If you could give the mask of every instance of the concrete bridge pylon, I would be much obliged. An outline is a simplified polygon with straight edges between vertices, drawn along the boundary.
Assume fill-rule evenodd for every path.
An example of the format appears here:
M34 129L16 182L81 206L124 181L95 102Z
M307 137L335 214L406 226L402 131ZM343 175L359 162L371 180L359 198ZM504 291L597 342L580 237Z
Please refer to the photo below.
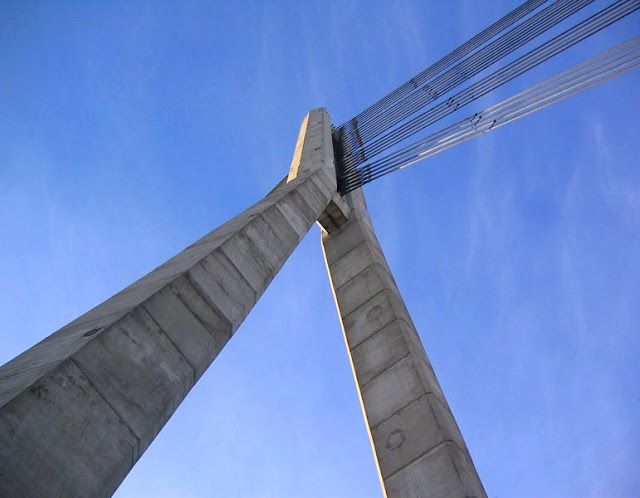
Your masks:
M385 496L479 497L485 494L468 452L378 244L360 189L342 198L337 193L330 118L324 109L315 109L304 118L288 175L261 201L220 226L153 271L51 335L0 368L0 497L111 496L192 388L238 328L291 253L316 221L322 226L325 257Z

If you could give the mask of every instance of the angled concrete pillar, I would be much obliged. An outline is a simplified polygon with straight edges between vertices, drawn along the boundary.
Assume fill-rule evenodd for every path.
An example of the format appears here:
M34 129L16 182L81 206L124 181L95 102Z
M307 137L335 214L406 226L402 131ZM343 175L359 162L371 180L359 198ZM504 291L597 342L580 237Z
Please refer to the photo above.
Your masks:
M334 197L336 188L329 116L322 108L309 113L303 122L289 176L260 202L207 235L152 272L0 368L0 497L86 496L111 496L190 390L237 329L292 251Z
M361 190L344 196L351 210L347 220L338 228L327 230L322 235L323 250L365 419L373 449L384 495L391 498L465 498L486 496L464 441L444 396L376 238Z

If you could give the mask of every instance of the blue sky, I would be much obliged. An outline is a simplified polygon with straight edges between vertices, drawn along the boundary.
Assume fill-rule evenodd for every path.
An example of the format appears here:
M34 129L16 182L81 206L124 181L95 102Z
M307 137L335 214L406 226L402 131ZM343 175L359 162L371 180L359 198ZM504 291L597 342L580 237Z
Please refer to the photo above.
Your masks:
M447 2L357 1L329 2L2 2L0 15L0 364L5 362L152 269L268 192L286 174L302 117L311 108L326 106L335 124L342 123L516 6L519 1L451 1ZM489 494L498 497L627 497L640 495L640 188L638 119L640 72L636 71L364 187L373 221L392 269ZM379 497L379 485L321 253L318 227L313 228L236 334L119 489L115 496L336 497ZM638 34L638 12L469 107L465 116ZM589 13L609 3L599 0Z

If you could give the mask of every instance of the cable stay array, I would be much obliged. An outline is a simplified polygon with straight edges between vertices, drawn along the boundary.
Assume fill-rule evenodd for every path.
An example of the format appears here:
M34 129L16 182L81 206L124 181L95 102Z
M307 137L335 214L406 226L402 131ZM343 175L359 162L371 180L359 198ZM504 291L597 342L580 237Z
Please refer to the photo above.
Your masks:
M357 129L361 138L365 142L370 140L404 119L423 106L435 100L440 96L476 75L497 61L503 58L595 0L558 0L534 15L523 23L508 31L467 58L434 78L428 80L421 86L411 93L398 99L390 106L385 109L383 115L374 120L361 120L357 122ZM349 144L354 147L353 137Z
M508 14L476 35L456 49L436 62L383 98L356 116L352 121L363 123L373 118L396 101L414 90L419 86L471 52L543 4L549 0L528 0Z
M593 1L589 0L558 0L488 43L491 33L494 37L546 2L526 2L503 18L357 116L334 130L334 141L340 193L344 194L387 174L424 159L464 141L499 127L637 67L637 38L572 68L506 100L408 145L401 145L405 140L511 80L639 9L640 0L618 0L509 63L438 103L434 102L453 89ZM381 155L389 149L394 149L389 154ZM465 55L470 53L467 58L456 64ZM446 63L455 65L446 70Z
M640 66L640 37L637 37L544 81L497 104L465 118L395 152L363 166L353 171L344 178L344 194L349 192L380 177L418 162L470 139L498 128L610 79L625 73Z

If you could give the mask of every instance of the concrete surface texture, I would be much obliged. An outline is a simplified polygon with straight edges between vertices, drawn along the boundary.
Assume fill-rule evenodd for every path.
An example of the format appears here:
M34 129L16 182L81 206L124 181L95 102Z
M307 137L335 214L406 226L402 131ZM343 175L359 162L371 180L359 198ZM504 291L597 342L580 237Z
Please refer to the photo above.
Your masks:
M289 176L264 199L185 249L155 270L47 338L0 368L0 497L81 496L111 496L193 386L229 340L304 235L323 212L336 193L335 173L329 116L323 108L309 112L301 128Z
M351 209L349 218L341 227L322 234L323 250L348 351L384 494L389 497L480 498L486 495L467 448L394 280L374 232L362 191L358 189L344 197Z

